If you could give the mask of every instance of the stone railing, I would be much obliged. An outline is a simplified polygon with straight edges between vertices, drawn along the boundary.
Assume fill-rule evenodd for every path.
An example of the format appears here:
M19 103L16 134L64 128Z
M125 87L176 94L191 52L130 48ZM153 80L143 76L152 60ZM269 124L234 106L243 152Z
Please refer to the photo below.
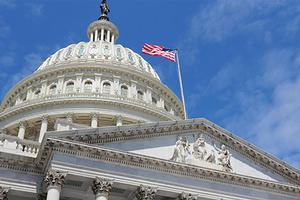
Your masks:
M0 152L2 152L20 155L31 157L36 157L38 153L40 145L40 143L35 141L27 140L22 140L17 137L4 134L0 134Z

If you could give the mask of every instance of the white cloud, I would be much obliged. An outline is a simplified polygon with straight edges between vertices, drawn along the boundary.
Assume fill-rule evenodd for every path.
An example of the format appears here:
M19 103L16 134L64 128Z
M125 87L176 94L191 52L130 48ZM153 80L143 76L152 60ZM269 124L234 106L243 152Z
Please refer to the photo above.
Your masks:
M224 126L228 129L259 146L268 152L276 155L294 165L300 167L300 141L299 136L300 130L300 50L290 45L276 45L281 41L293 41L300 31L300 7L298 1L292 1L280 0L276 1L254 0L230 0L226 1L217 0L210 3L199 11L192 19L185 41L181 41L180 47L190 55L185 60L191 64L191 58L199 58L199 44L226 42L235 37L246 36L247 42L264 42L268 45L272 43L272 49L265 48L263 55L256 54L255 61L251 61L253 66L249 66L248 60L242 56L239 60L234 57L228 58L228 62L205 84L198 86L197 90L189 97L190 109L198 108L200 100L204 98L215 98L217 102L221 102L218 109L212 115L217 116ZM252 71L244 68L252 68ZM246 66L244 59L248 62Z
M300 140L298 139L300 131L300 76L300 51L292 49L279 49L268 52L262 59L261 64L262 71L255 78L249 77L246 83L252 86L236 88L231 99L235 106L236 112L232 115L225 116L224 121L225 127L238 133L244 137L248 137L251 141L270 152L279 156L288 161L293 157L294 159L293 164L300 166L300 161L299 157L294 157L293 154L300 154L299 145L300 147ZM224 88L225 91L230 88Z

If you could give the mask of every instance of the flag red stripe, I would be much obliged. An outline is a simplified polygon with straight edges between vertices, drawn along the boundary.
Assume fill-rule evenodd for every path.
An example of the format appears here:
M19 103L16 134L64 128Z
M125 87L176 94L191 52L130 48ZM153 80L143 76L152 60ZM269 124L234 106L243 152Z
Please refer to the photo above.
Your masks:
M171 51L167 50L164 50L164 47L162 46L155 45L145 44L142 50L143 53L153 56L160 56L165 58L171 61L176 62L175 53Z

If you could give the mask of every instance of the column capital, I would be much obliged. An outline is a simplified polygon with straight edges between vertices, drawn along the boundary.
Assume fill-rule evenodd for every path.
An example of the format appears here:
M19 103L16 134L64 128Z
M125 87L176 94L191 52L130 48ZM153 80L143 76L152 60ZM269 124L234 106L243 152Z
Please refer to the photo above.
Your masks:
M8 195L8 193L9 189L7 188L6 188L0 186L0 199L3 200L8 200L8 196L7 198Z
M120 121L118 120L123 121L123 116L121 115L116 115L115 118L116 121Z
M98 177L96 177L93 182L92 189L95 195L99 194L100 193L105 193L109 194L110 193L112 189L113 181L111 180L106 179Z
M61 172L51 169L49 169L44 179L45 184L46 182L47 187L57 187L61 188L63 186L67 173L63 172Z
M138 188L136 196L137 200L154 200L157 192L157 189L149 186L140 185L140 187Z
M180 194L177 199L180 200L197 200L197 195L191 195L193 194L183 192L183 193Z
M41 117L41 121L44 122L48 122L49 116L48 115L44 115L42 116Z
M99 114L97 113L92 113L90 114L91 118L92 119L98 119Z
M19 123L19 127L22 128L26 128L27 124L27 122L25 121L20 121Z
M71 113L66 113L66 119L71 122L73 121L73 115L75 114Z

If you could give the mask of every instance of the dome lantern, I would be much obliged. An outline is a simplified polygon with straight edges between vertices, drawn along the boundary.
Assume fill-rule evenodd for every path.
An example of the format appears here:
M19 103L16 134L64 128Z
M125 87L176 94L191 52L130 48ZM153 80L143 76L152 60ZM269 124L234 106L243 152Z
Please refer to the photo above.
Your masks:
M116 25L109 21L108 14L110 10L106 1L107 0L102 0L102 2L100 6L101 12L102 13L98 20L93 22L89 25L87 33L90 40L90 42L104 41L109 42L114 44L118 38L119 34L118 27L117 29Z

